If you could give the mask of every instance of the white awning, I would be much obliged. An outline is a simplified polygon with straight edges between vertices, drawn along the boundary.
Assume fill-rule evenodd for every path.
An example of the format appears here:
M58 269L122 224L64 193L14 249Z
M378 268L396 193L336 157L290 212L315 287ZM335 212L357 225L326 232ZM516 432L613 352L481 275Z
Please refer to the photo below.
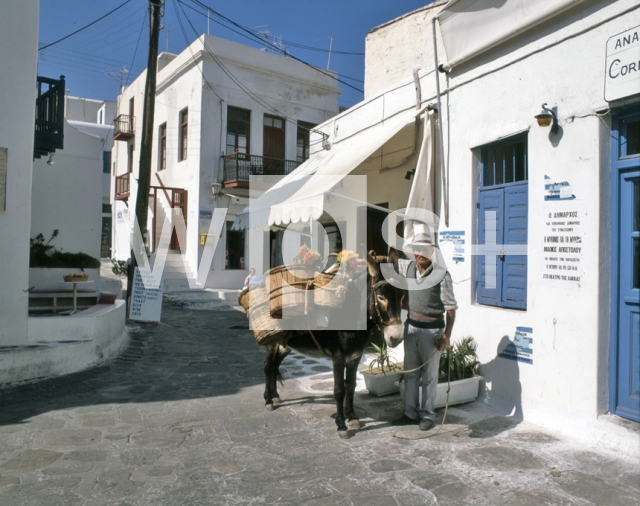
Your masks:
M395 114L375 124L363 125L359 132L332 145L330 149L316 152L304 163L257 199L247 208L237 215L234 228L262 228L268 225L282 225L321 218L324 202L324 195L362 163L426 108L417 109L414 107Z
M481 53L566 10L584 0L451 0L437 16L446 52L447 62L444 66L448 69Z

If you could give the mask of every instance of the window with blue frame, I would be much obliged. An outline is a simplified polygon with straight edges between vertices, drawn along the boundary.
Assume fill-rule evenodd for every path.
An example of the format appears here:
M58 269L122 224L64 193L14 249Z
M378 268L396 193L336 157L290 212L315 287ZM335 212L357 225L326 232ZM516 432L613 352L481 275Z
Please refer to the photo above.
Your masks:
M496 245L493 253L476 256L476 301L480 304L516 309L526 309L527 289L527 255L513 255L504 250L505 246L516 244L527 244L528 228L528 185L527 138L525 133L481 148L481 184L478 190L478 244Z

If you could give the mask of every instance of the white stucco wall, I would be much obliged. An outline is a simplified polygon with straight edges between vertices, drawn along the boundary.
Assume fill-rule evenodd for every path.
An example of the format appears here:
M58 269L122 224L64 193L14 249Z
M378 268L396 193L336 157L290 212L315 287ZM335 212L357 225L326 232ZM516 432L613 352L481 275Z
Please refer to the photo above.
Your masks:
M33 200L31 226L31 238L41 233L48 239L55 228L59 230L59 235L52 243L60 250L73 253L83 252L100 259L102 187L102 156L103 142L101 138L77 130L69 122L65 122L64 149L56 151L53 166L47 165L45 157L33 163Z
M104 101L79 97L69 96L65 96L65 118L69 121L79 121L93 123L98 123L98 112L104 104Z
M25 292L28 286L29 239L31 208L31 182L33 162L35 99L37 68L38 13L39 9L39 0L20 1L3 4L0 19L0 87L3 91L0 96L0 147L8 149L6 192L6 210L0 210L0 256L3 260L0 265L0 346L24 344L27 339L27 316L28 296Z
M402 78L411 76L415 69L422 69L434 66L433 36L432 19L446 2L445 0L438 0L430 4L370 30L366 38L365 55L365 99L368 99L388 88ZM441 58L444 53L441 36L437 31L438 53Z

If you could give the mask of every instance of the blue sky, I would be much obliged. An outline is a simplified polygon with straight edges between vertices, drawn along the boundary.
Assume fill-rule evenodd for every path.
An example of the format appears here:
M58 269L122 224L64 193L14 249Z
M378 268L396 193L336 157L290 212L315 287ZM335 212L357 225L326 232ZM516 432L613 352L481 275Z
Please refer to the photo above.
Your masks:
M314 2L307 0L240 0L221 2L206 0L165 0L165 16L162 21L165 27L160 34L160 51L167 49L177 54L207 30L207 18L201 5L206 5L252 32L267 32L271 42L279 38L290 54L313 65L326 68L331 35L333 35L333 51L329 68L339 73L341 80L362 91L364 75L364 56L338 53L364 53L367 32L377 26L427 4L432 0L327 0ZM66 76L71 96L116 100L121 74L125 81L135 79L146 66L148 39L148 21L147 0L131 0L113 14L83 31L40 52L38 74L55 78L62 74ZM40 46L54 42L102 16L122 4L126 0L40 0L40 21L39 40ZM264 47L264 43L248 39L230 30L227 22L211 13L210 34L255 47ZM349 107L363 99L362 93L340 82L343 91L339 103ZM322 49L317 51L298 47L299 45ZM193 32L189 20L198 33Z

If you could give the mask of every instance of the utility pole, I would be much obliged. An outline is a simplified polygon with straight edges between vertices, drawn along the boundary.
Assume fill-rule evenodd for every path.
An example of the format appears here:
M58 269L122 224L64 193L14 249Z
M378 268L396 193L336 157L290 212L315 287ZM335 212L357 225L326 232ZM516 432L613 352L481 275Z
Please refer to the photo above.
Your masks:
M151 172L152 141L155 103L157 64L160 24L162 0L148 0L150 17L150 34L147 71L145 89L140 156L137 194L134 220L138 221L143 241L141 245L136 239L137 234L133 234L132 248L128 276L127 298L128 302L127 309L131 307L131 294L133 290L133 282L136 263L136 254L140 257L147 254L145 245L148 241L147 223Z

